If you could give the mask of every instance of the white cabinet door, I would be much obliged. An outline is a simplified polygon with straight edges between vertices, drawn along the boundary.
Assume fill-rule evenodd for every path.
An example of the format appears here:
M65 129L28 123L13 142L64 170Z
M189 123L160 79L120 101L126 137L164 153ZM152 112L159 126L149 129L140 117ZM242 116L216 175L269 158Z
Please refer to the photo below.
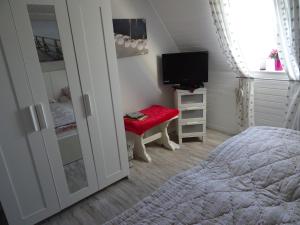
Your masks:
M69 21L67 6L65 0L10 0L14 19L28 76L29 85L32 91L41 130L51 166L56 187L61 207L64 208L84 198L98 190L97 178L87 123L87 115L85 110L79 77L77 67ZM51 68L52 64L59 64L59 71L57 71L57 65ZM47 67L47 72L41 70Z
M92 114L88 119L89 127L91 131L91 138L93 145L93 149L99 184L100 189L124 177L128 176L129 171L124 128L120 100L120 91L117 67L117 61L113 33L112 19L110 1L106 0L67 0L68 7L78 64L79 72L82 77L82 86L83 92L89 94L92 105Z
M32 109L32 116L28 108L34 104L29 85L26 72L17 37L9 5L8 0L0 0L0 105L0 192L0 200L5 211L9 224L14 225L24 225L33 224L58 212L60 208L48 160L41 133L38 130L38 123L34 128L32 119L37 120Z

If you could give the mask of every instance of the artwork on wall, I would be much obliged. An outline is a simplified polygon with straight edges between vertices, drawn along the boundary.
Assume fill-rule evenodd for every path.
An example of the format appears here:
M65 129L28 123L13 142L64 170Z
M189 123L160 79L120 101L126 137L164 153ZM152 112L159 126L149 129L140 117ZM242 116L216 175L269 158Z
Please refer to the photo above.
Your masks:
M149 52L147 43L147 39L146 20L144 19L113 19L114 32L116 49L118 58L134 56L139 55L144 55Z

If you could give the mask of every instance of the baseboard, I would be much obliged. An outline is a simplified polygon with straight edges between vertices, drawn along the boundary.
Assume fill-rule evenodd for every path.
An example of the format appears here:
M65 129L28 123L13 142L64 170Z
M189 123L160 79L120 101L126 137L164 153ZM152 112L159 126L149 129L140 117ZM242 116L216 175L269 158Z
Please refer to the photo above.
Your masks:
M211 129L219 131L223 133L231 135L235 135L239 133L239 131L237 130L227 130L229 129L216 124L208 123L207 126L208 129Z

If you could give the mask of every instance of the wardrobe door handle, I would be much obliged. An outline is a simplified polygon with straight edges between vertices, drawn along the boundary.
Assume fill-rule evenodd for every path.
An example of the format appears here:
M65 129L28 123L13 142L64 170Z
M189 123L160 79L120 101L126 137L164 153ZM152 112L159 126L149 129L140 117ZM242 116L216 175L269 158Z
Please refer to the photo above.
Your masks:
M47 119L46 118L43 105L42 104L41 102L40 104L38 104L35 106L39 122L40 127L41 131L43 129L47 129L48 127Z
M83 101L87 117L90 116L92 116L92 110L90 98L89 94L84 94L83 97Z
M40 130L38 119L36 113L36 111L34 105L31 105L27 108L29 108L30 116L31 116L32 124L34 131L37 132Z

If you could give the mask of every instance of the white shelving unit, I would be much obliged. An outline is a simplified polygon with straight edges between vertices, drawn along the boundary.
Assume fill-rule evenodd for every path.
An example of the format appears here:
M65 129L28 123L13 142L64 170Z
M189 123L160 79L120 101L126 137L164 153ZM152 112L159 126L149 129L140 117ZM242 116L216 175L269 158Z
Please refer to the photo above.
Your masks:
M178 134L179 144L182 144L182 139L190 137L199 137L204 143L206 136L206 92L207 92L206 88L200 88L192 92L185 90L176 90L175 95L175 103L180 112L177 125L177 130Z

